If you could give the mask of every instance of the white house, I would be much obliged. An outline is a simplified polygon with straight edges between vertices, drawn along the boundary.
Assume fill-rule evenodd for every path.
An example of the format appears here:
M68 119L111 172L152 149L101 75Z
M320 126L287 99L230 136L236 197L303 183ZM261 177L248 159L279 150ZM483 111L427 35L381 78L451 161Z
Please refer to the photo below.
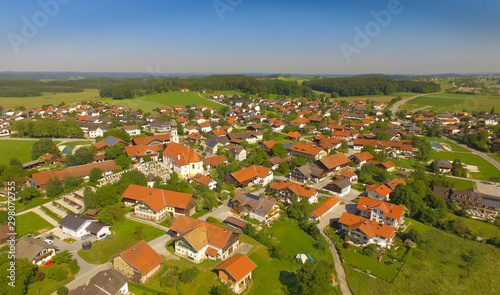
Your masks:
M85 235L90 234L97 236L97 238L101 238L109 234L110 234L110 226L100 222L90 217L80 214L67 214L59 223L59 224L63 231L63 233L71 236L76 238L80 238Z

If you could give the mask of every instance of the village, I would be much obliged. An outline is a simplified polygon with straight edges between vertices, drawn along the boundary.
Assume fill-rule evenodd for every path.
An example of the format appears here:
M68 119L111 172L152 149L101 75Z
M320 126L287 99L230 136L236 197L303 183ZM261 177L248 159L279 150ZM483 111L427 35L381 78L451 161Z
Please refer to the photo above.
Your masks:
M483 167L452 158L436 157L459 149L458 141L464 139L476 148L486 145L492 153L500 151L500 140L496 131L500 115L459 111L443 113L398 111L393 114L390 109L394 102L386 103L365 99L347 101L327 98L317 100L281 97L274 99L225 94L211 94L209 100L220 103L220 108L197 105L158 107L153 114L97 100L73 104L16 110L3 110L0 119L0 134L14 138L28 137L35 133L67 128L67 144L58 146L48 138L43 139L32 161L23 163L9 181L16 181L19 196L28 200L16 217L29 216L51 225L32 234L18 233L17 258L25 258L47 272L70 253L79 266L77 273L62 266L71 265L71 259L58 266L57 271L67 273L54 287L63 283L71 294L97 294L97 289L105 289L108 294L154 294L164 289L174 291L177 283L182 282L200 289L203 280L220 284L212 294L258 294L271 287L265 277L270 264L255 254L261 247L267 247L266 260L293 260L293 271L311 264L325 264L325 275L314 278L312 284L326 284L334 292L350 294L342 264L349 264L362 274L392 281L402 267L406 253L421 242L412 225L420 222L437 228L447 209L481 220L496 222L500 207L499 174L492 173L486 178L479 176ZM299 232L310 240L310 249L298 252L293 240L279 240L281 227L283 234ZM6 225L0 228L0 241L5 242L13 229ZM41 131L29 126L29 122L46 122L47 130ZM458 183L473 183L472 187L456 187Z

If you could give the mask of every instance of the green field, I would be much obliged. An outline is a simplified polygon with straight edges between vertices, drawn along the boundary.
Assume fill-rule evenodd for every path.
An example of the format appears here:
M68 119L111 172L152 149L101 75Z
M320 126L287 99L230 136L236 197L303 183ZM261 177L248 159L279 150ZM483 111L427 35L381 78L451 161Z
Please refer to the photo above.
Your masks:
M198 105L204 105L218 109L224 105L216 102L199 96L197 92L192 91L190 92L171 92L161 93L139 97L131 99L115 100L109 98L101 99L100 100L111 104L118 105L132 109L141 109L145 112L151 111L161 106L171 106L178 105L185 106L193 104Z
M440 143L445 143L449 145L452 149L452 151L457 152L471 153L470 152L470 151L450 141L443 138L429 137L424 137L430 141L434 141Z
M29 97L0 97L0 104L4 109L13 108L17 106L24 106L27 108L36 107L40 107L47 104L57 105L63 102L67 104L71 104L77 102L99 99L99 89L86 89L85 92L69 93L45 93L41 96ZM51 97L50 99L46 99L46 97Z
M497 275L497 271L500 266L500 249L456 236L424 225L412 219L410 228L415 228L420 231L428 242L420 245L408 253L401 271L396 280L392 284L385 281L371 278L366 275L353 270L352 266L344 265L349 285L354 295L369 294L379 295L394 294L497 294L500 287L500 280L494 279ZM476 255L469 259L471 253Z
M469 95L445 93L438 93L436 94L431 94L416 98L403 105L401 109L406 109L411 110L420 109L429 106L424 110L428 111L432 110L438 112L452 111L455 110L471 112L476 111L490 111L494 105L498 110L500 107L500 96L478 95Z
M199 93L204 97L209 98L211 94L221 94L226 95L230 94L233 95L237 94L244 95L245 93L239 91L233 90L213 90L215 91L204 93Z
M102 264L110 260L113 255L139 240L134 235L135 230L138 226L142 226L144 230L144 235L143 240L147 241L147 242L164 234L164 231L154 227L124 218L111 228L115 231L111 236L111 239L108 238L104 240L94 242L91 250L79 250L78 255L86 261L92 264Z
M480 172L471 172L472 177L476 179L483 180L487 180L491 177L496 175L500 175L500 171L494 166L490 163L479 156L471 153L466 153L444 152L436 152L433 156L434 159L439 159L451 161L458 159L464 164L477 166Z
M12 158L17 158L22 162L20 163L25 163L32 160L30 155L32 147L36 140L0 140L0 154L2 155L0 160L0 164L9 164L9 160Z
M496 161L500 163L500 156L498 154L494 154L491 153L487 155L489 156Z
M47 230L53 228L54 226L37 214L33 212L29 212L24 214L16 216L16 231L19 238L29 233L33 235L37 235L43 232L43 230Z
M472 188L476 188L476 182L469 180L453 178L449 177L445 177L447 181L448 181L453 184L453 188L458 189L464 190Z

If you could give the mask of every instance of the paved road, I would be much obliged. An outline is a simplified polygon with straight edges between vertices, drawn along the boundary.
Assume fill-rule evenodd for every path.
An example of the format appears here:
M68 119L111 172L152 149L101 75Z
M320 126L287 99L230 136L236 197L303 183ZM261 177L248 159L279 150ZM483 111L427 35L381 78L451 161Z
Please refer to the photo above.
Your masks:
M339 283L342 293L342 294L347 295L352 295L351 291L349 288L346 278L345 272L343 268L342 263L338 254L338 253L329 237L324 233L324 229L320 229L321 234L323 235L328 242L329 243L329 247L333 257L336 272L337 276L337 280Z
M474 154L479 156L489 162L498 169L500 170L500 163L495 160L482 152L476 150L454 140L452 139L448 138L446 139L470 151Z
M413 99L421 96L433 94L434 93L424 93L426 94L422 94L411 97L406 98L401 100L402 101L397 102L393 105L390 108L391 113L392 111L393 117L395 117L398 110L402 105L409 101Z
M223 204L212 211L198 218L200 220L207 221L205 220L209 217L213 217L223 221L228 217L231 216L235 216L234 214L230 213L231 208L229 207L228 206L229 198L223 202Z
M229 106L229 105L219 102L219 101L207 98L201 95L200 92L197 92L200 97L206 99L210 100L221 105L225 106Z

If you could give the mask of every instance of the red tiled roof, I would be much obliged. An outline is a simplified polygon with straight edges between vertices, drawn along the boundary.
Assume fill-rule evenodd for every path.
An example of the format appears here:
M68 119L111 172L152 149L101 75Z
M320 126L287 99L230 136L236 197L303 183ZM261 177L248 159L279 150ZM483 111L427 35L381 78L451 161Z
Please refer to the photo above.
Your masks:
M236 254L231 257L214 269L219 270L224 270L228 272L237 282L241 281L244 278L253 270L258 266L245 255L240 254Z
M374 199L361 196L358 202L358 206L357 207L359 210L370 211L374 208L378 208L384 211L384 216L385 216L399 220L402 216L404 212L405 207Z
M203 161L208 165L216 167L220 165L222 162L226 162L229 161L225 155L220 155L212 157L206 158Z
M264 178L268 176L271 171L271 168L264 167L258 166L252 166L250 167L249 167L233 173L231 173L234 179L241 183L258 176Z
M174 162L176 165L183 166L187 165L191 163L198 163L202 161L200 156L190 148L175 142L170 142L165 148L162 154L173 159L177 159Z
M170 207L186 209L189 203L194 196L190 194L154 188L146 187L132 184L128 186L128 187L122 195L122 198L142 201L143 202L156 212L168 206Z
M323 214L336 205L341 201L335 197L329 197L329 198L312 210L311 213L312 214L317 217L321 216Z
M391 238L395 232L393 227L389 225L379 223L359 216L354 215L344 212L340 218L338 223L348 226L346 230L358 229L371 238L375 237L375 235L386 238Z
M213 180L212 178L199 173L194 176L188 179L194 181L198 183L207 185L208 186Z
M46 185L51 179L55 179L64 180L68 176L81 177L88 176L93 168L97 168L104 172L116 170L122 168L115 163L116 162L112 161L106 161L77 166L58 170L42 172L33 174L32 177L34 181L36 186L42 185Z
M164 261L162 257L156 252L143 240L132 245L115 255L114 257L121 256L130 266L139 270L142 275L146 275L150 273L150 272Z

